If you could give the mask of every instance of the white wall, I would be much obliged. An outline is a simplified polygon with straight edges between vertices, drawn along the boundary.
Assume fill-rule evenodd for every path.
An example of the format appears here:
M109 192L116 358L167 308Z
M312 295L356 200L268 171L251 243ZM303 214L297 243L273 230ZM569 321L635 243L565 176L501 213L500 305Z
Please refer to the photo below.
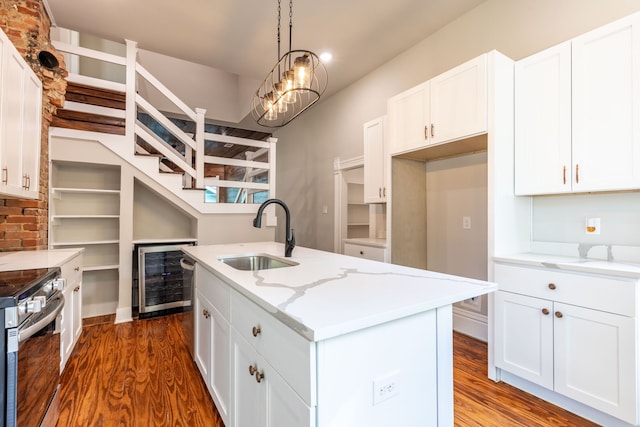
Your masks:
M580 243L635 246L640 246L640 193L612 193L610 194L589 194L546 197L534 197L533 202L533 240L545 242ZM601 218L601 231L599 235L585 233L585 218Z
M488 0L479 6L344 90L323 101L284 128L274 133L278 138L278 194L291 208L299 245L326 250L333 250L333 161L334 157L351 158L363 154L362 124L385 113L388 98L482 53L495 49L516 60L561 42L636 11L640 11L640 2L635 0ZM322 205L330 206L328 214L322 214ZM333 69L328 66L329 78Z
M427 212L427 269L435 271L483 280L487 279L487 153L483 152L436 161L428 162L426 166ZM463 217L469 217L471 226L468 230L463 228Z

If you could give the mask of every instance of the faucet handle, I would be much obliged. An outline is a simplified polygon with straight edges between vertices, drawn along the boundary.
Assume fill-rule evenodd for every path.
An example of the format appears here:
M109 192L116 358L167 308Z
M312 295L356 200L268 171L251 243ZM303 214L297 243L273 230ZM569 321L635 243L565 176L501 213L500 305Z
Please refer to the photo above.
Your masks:
M286 240L285 247L285 257L291 257L292 252L296 244L295 238L295 234L293 228L289 231L291 232L291 236L290 238Z

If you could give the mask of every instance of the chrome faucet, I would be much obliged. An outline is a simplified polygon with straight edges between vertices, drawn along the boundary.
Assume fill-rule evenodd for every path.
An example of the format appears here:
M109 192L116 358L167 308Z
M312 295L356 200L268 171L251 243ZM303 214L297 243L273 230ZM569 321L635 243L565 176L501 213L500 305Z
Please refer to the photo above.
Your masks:
M589 250L592 248L596 246L606 246L607 250L607 261L611 262L613 261L612 246L613 245L605 245L580 243L578 246L579 256L582 258L587 258Z
M285 257L291 257L293 250L295 246L295 239L294 230L290 228L290 213L289 209L286 204L282 201L278 199L268 199L260 205L256 216L253 221L253 226L257 228L261 228L261 223L263 212L265 207L273 203L277 204L283 207L286 217L286 234L285 253Z

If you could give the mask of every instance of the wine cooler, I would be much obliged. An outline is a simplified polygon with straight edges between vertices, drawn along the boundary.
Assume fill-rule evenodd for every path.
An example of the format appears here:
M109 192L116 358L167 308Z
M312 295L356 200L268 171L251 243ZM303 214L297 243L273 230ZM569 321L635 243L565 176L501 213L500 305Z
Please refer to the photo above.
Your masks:
M184 255L180 248L186 244L181 244L159 245L136 245L137 259L138 310L140 317L166 310L192 306L192 289L190 277L185 277L180 261ZM185 243L191 245L194 243Z

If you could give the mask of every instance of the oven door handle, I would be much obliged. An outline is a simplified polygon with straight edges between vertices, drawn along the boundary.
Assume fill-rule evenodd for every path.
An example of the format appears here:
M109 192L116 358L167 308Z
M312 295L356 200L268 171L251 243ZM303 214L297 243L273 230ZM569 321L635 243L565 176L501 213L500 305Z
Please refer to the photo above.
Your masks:
M59 294L48 301L44 312L39 313L37 320L33 323L23 328L19 328L19 333L18 342L22 342L28 339L36 333L38 332L54 320L62 310L65 302L64 297L60 292Z

